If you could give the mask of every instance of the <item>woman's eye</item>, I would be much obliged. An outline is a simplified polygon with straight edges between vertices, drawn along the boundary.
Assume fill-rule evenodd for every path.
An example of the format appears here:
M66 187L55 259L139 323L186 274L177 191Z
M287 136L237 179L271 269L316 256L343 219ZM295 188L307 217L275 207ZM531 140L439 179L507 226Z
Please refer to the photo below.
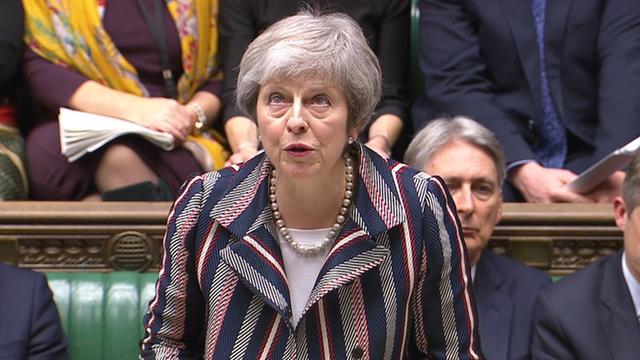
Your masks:
M327 106L330 105L330 102L328 97L324 95L314 96L312 103L315 105Z
M269 97L269 103L272 104L281 104L285 103L285 101L284 97L280 94L276 94L278 93L274 94L271 94Z

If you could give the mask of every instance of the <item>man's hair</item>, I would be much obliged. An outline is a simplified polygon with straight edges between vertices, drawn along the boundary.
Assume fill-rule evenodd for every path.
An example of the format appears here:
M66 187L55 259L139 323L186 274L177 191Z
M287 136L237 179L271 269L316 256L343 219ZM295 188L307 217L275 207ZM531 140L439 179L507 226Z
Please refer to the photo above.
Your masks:
M381 96L381 70L376 56L369 46L360 26L352 19L346 15L337 13L317 14L309 10L303 10L296 15L282 19L269 27L249 45L241 60L237 82L236 99L238 107L256 120L256 107L259 89L266 84L300 76L318 76L330 83L337 86L344 92L348 105L348 129L362 128L370 119Z
M492 132L474 120L461 116L439 118L431 121L419 132L415 136L408 147L405 153L404 161L408 164L418 169L423 169L437 151L447 144L453 141L458 140L464 141L479 148L492 158L497 174L498 185L501 186L505 178L505 156L502 147Z
M637 207L640 200L640 154L637 154L632 160L627 169L622 189L622 196L625 203L628 216Z

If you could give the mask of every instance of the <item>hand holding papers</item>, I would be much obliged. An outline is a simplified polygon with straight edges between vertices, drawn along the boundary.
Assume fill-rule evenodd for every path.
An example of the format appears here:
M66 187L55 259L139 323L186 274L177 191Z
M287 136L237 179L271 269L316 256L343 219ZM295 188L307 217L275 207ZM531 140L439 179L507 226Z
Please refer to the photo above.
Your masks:
M615 150L583 172L567 186L571 191L584 194L611 176L615 171L620 170L629 164L633 158L640 149L640 136L622 147Z
M68 158L69 162L73 162L88 153L97 150L107 143L120 136L130 134L134 134L142 137L154 144L165 150L172 150L174 147L174 140L172 135L157 131L151 130L143 126L124 120L65 108L61 108L59 116L61 152Z

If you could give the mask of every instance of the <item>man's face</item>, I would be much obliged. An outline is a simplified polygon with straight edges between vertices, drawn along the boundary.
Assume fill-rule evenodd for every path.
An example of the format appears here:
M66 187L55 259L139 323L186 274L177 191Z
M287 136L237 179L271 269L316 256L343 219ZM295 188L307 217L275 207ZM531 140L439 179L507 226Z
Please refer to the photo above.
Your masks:
M479 259L482 251L486 247L495 226L501 218L502 210L502 195L497 176L497 170L491 157L483 150L462 140L455 140L441 147L432 157L431 161L426 164L423 170L431 175L438 175L444 178L453 197L462 226L463 233L471 261L475 265Z
M624 245L625 255L627 263L631 272L638 281L640 281L640 207L636 207L629 213L627 205L621 197L616 197L614 200L614 213L617 226L623 231Z

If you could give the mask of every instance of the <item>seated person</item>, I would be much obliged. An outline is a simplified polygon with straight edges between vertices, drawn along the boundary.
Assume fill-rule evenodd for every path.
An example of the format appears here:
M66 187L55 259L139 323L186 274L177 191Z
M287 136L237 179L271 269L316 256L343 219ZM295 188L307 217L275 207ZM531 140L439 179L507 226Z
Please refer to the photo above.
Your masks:
M638 359L640 352L640 208L640 156L636 156L627 169L621 196L615 198L613 205L616 224L623 232L623 250L599 260L574 274L565 277L540 291L535 307L532 352L532 359L580 359L584 360L629 359Z
M25 199L27 195L27 181L24 163L24 155L23 142L16 124L16 113L14 105L18 79L18 67L22 53L23 19L21 0L7 0L0 2L0 200L14 200Z
M61 326L56 306L52 298L52 294L47 284L46 277L42 274L24 269L20 269L0 262L0 359L58 360L67 359L67 341Z
M639 107L640 91L640 7L637 0L588 0L574 1L528 0L524 1L448 0L417 0L420 16L421 68L425 78L425 95L416 103L414 116L415 128L419 129L424 121L443 113L464 115L474 119L494 132L504 149L508 166L508 182L504 196L507 201L522 200L533 202L610 202L619 194L625 172L617 171L596 188L584 194L575 192L564 186L592 164L640 135Z
M533 305L536 293L544 285L550 282L550 278L542 272L504 256L497 255L486 248L494 228L501 218L502 204L501 186L505 176L505 159L501 146L489 130L472 120L462 117L450 119L438 119L431 122L414 137L405 154L405 162L432 175L438 175L444 178L455 202L469 256L471 262L482 351L488 359L504 359L529 358Z
M390 157L393 145L398 143L402 130L408 131L408 99L410 36L410 0L386 0L364 1L340 0L317 1L265 0L220 0L220 27L221 61L224 74L224 87L222 99L224 106L223 118L225 131L233 153L230 158L231 163L241 162L253 156L257 151L259 146L255 123L245 114L240 111L235 103L235 94L236 82L240 60L250 42L270 25L287 16L295 14L301 6L313 7L317 10L336 11L345 13L357 21L363 30L371 48L378 57L383 76L383 93L370 126L362 132L367 140L366 145L385 157Z
M217 116L221 106L217 95L220 84L215 78L216 68L217 30L214 25L217 1L199 0L183 3L174 0L104 1L59 2L48 0L25 1L25 8L28 49L24 60L25 74L34 98L45 110L28 136L26 146L33 199L60 200L103 199L118 200L169 200L177 195L180 185L193 174L223 166L224 160L219 144L201 136L195 137L190 135ZM57 115L60 107L68 107L87 112L119 118L172 135L177 145L186 144L166 152L137 136L122 137L72 163L61 153ZM211 151L202 151L209 146Z

